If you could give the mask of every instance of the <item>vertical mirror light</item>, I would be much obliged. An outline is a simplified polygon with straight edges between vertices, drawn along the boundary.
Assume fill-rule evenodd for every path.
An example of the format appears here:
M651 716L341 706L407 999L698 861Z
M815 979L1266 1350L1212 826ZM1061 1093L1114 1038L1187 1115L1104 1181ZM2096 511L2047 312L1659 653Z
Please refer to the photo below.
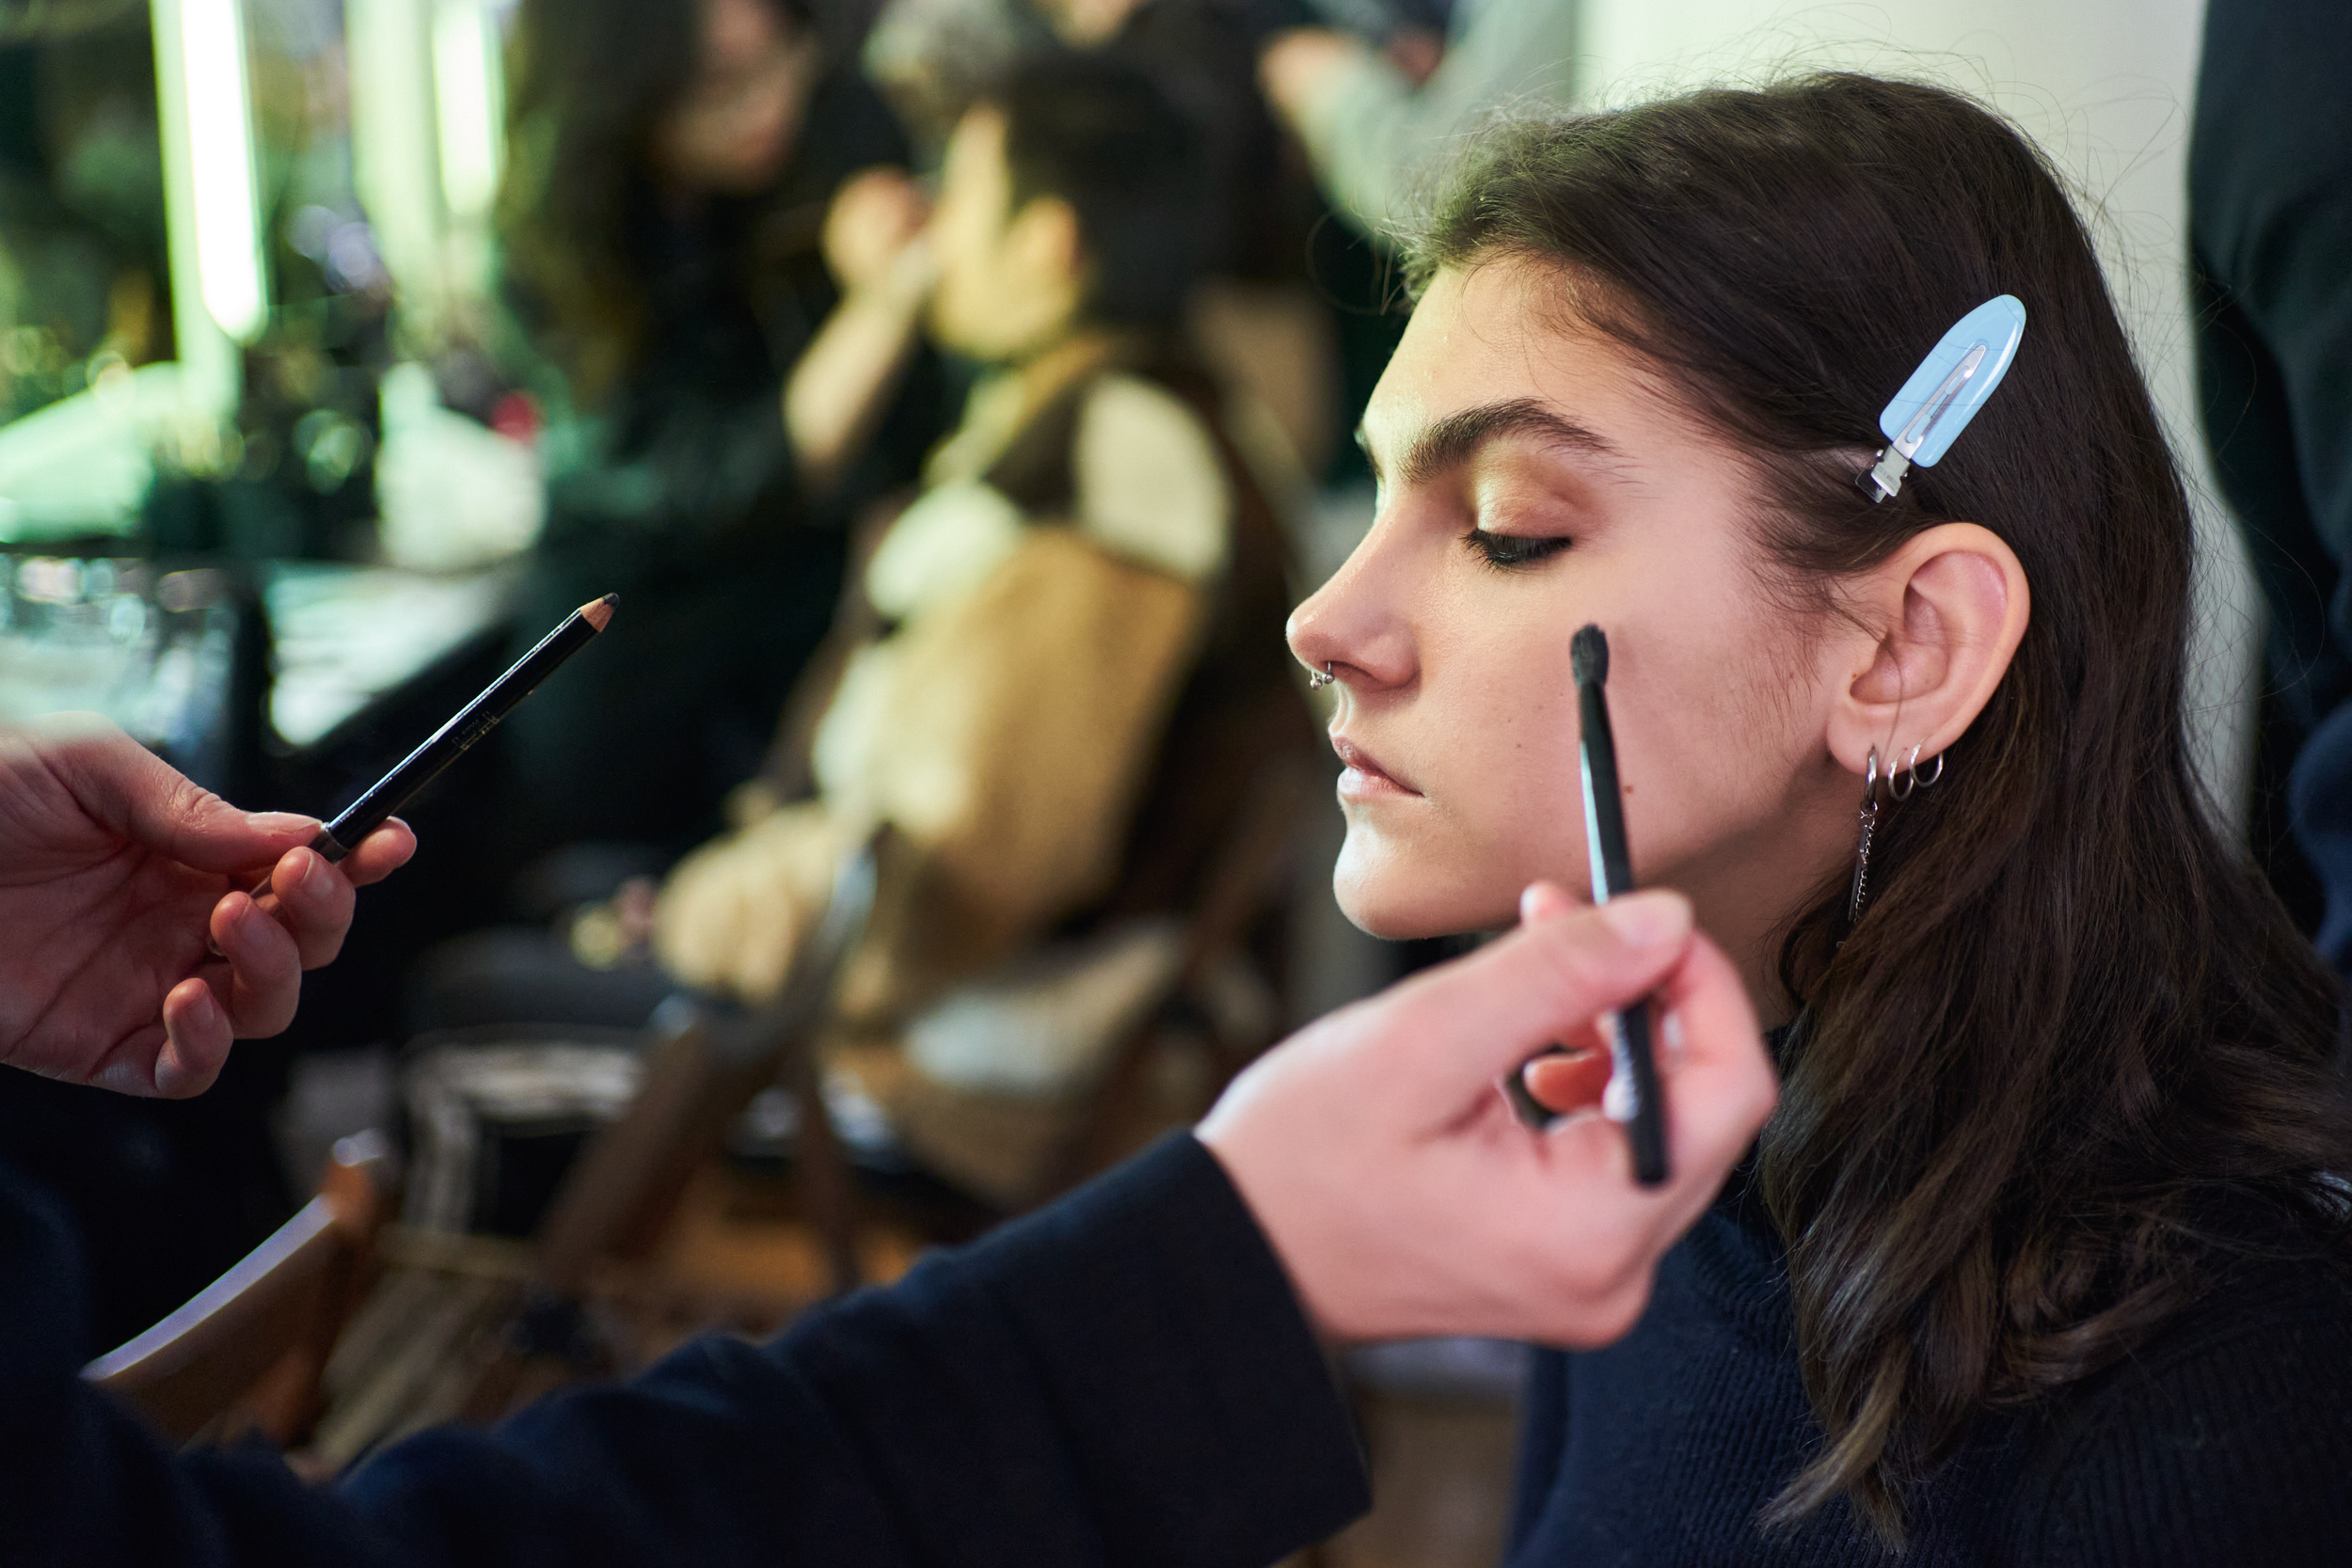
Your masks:
M267 293L256 198L255 157L240 0L177 0L181 98L184 110L198 266L202 301L209 314L230 338L243 343L257 336L266 321Z
M485 220L496 196L501 153L502 76L496 14L479 0L437 0L433 20L433 75L443 200L451 216L463 224Z

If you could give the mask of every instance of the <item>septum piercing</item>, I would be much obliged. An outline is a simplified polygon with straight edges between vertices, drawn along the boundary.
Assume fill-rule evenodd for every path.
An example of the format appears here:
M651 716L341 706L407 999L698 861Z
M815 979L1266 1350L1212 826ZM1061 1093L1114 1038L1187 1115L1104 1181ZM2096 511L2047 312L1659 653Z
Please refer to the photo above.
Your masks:
M1322 672L1310 671L1308 674L1308 686L1311 690L1320 689L1334 684L1336 677L1332 671L1332 662L1327 660Z

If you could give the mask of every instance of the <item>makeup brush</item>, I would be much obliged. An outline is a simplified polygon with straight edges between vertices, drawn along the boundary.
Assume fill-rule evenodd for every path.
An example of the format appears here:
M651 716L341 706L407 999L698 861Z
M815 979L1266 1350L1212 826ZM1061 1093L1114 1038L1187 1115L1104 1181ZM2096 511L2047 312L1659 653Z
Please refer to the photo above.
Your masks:
M1609 644L1600 627L1589 624L1576 633L1571 643L1571 671L1578 691L1581 727L1580 758L1592 895L1597 906L1633 890L1617 767L1605 692L1609 665ZM1636 1179L1644 1185L1661 1185L1668 1175L1658 1080L1652 1049L1648 1002L1645 998L1601 1020L1613 1058L1613 1099L1606 1108L1627 1126ZM1619 1099L1630 1090L1630 1105Z

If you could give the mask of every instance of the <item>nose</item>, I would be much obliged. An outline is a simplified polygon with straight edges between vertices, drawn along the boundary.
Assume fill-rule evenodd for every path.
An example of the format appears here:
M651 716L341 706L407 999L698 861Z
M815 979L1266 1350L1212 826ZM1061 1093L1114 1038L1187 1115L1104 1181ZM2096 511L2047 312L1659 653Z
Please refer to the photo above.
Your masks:
M1417 670L1393 531L1378 520L1333 577L1291 613L1285 633L1294 655L1313 673L1327 673L1357 693L1411 684Z

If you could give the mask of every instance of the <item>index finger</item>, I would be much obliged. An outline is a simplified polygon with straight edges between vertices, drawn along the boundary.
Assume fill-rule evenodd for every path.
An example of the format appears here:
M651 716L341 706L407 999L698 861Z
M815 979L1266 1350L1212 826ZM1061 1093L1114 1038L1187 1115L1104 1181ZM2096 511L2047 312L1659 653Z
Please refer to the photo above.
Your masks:
M402 818L391 817L359 843L342 863L341 869L355 888L378 882L405 863L414 854L419 845L413 831Z
M1703 934L1694 934L1687 954L1657 990L1658 1014L1667 1021L1676 1041L1656 1052L1672 1179L1657 1192L1677 1228L1697 1215L1756 1136L1776 1103L1777 1081L1743 982L1723 952ZM1617 1173L1631 1189L1631 1160L1623 1127L1600 1117L1574 1117L1549 1134L1548 1163L1556 1169L1597 1165Z
M1656 1237L1676 1235L1703 1211L1768 1118L1777 1100L1777 1082L1741 978L1719 948L1702 934L1694 934L1684 958L1661 982L1656 994L1661 1016L1671 1021L1677 1042L1659 1051L1658 1061L1671 1177L1661 1188L1639 1188L1634 1184L1630 1150L1622 1126L1597 1115L1572 1115L1549 1131L1527 1134L1540 1141L1538 1186L1555 1188L1564 1182L1588 1194L1597 1178L1631 1206L1622 1215Z
M383 879L414 855L416 836L404 821L391 817L339 863L329 863L308 847L292 850L281 857L256 893L262 908L295 936L305 969L321 967L337 957L353 913L353 890Z
M1669 1146L1674 1160L1692 1159L1727 1170L1751 1143L1776 1104L1778 1085L1745 984L1722 950L1701 933L1660 991L1661 1016L1670 1021L1677 1039L1657 1053Z
M1470 956L1424 974L1392 994L1403 1014L1391 1067L1413 1100L1438 1113L1441 1106L1458 1109L1549 1043L1582 1036L1595 1016L1642 997L1662 983L1688 949L1692 938L1692 908L1679 895L1657 890L1626 895L1600 909L1579 905L1532 921ZM1445 1051L1431 1051L1415 1042L1434 1035L1449 1042Z

